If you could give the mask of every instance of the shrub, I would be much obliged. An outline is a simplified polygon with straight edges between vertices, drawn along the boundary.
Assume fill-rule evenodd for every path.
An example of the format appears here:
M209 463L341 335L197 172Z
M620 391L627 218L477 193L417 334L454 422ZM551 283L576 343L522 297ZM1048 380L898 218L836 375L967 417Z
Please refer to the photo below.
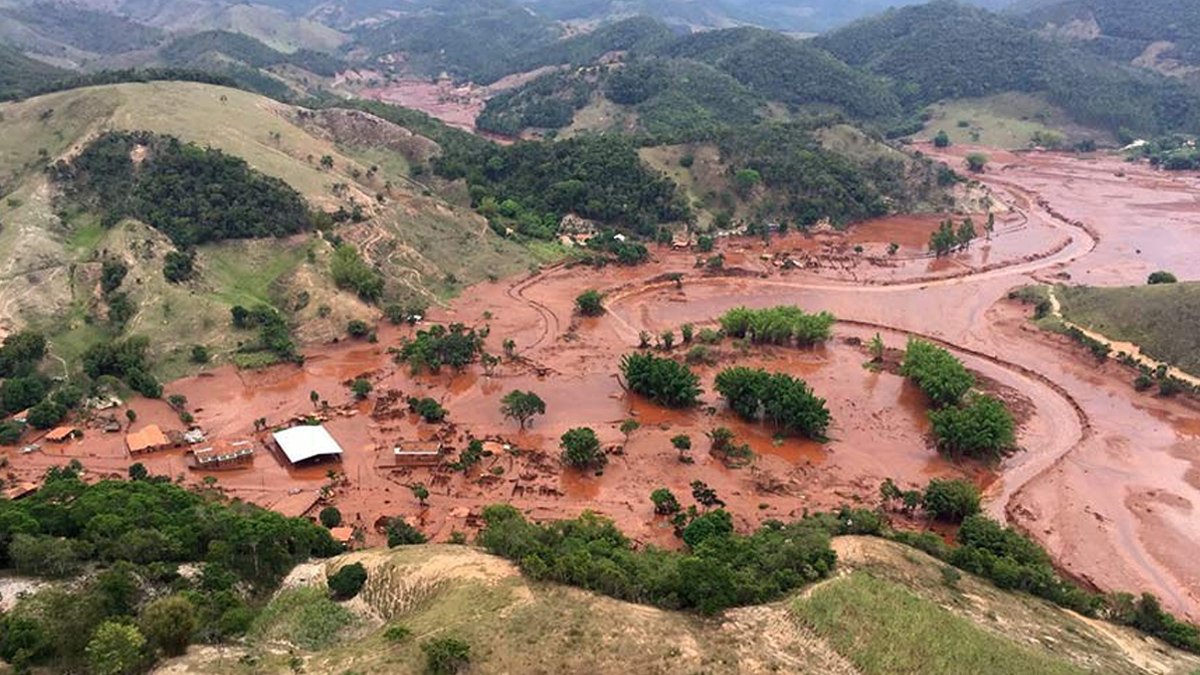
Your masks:
M408 400L409 410L421 416L423 420L429 423L437 423L444 420L448 412L437 400L430 397L424 397L419 399L411 396Z
M989 395L971 395L963 405L930 411L929 416L939 450L951 455L996 460L1011 452L1015 444L1015 423L1011 414L1000 400Z
M368 323L362 320L355 319L348 322L347 327L347 332L351 337L358 338L363 338L368 336L370 332L370 327Z
M411 630L403 625L393 625L384 630L383 636L386 641L393 643L397 643L405 641L411 634Z
M686 366L667 358L660 358L648 353L636 353L627 355L622 359L620 367L627 386L633 391L667 407L676 408L690 407L695 404L701 392L699 385L699 377Z
M593 317L602 315L605 310L602 303L603 297L601 293L593 288L580 294L575 301L576 308L579 313L585 316Z
M1177 283L1177 279L1175 275L1169 272L1163 271L1156 271L1149 275L1148 280L1148 284L1152 285L1169 284Z
M356 399L361 400L367 398L373 389L373 386L370 381L364 378L356 378L351 384L350 388L352 393Z
M348 600L357 596L367 580L367 571L361 563L353 563L342 567L327 579L327 584L334 598L338 600Z
M935 518L951 522L958 522L979 512L981 497L978 489L968 481L957 479L948 480L932 479L928 484L925 491L922 505L926 512Z
M210 355L207 348L202 345L194 345L191 349L190 359L192 363L199 364L204 364L210 362Z
M139 618L139 625L143 634L148 638L150 642L169 656L178 656L185 653L197 624L196 610L192 603L181 594L158 599L150 603L143 609Z
M430 640L422 644L421 648L426 656L426 672L430 675L454 675L466 669L470 662L470 645L462 640L450 637L443 637Z
M319 520L323 526L331 529L340 526L342 522L342 515L339 509L333 506L329 506L322 509L319 514Z
M674 494L666 488L660 488L653 491L649 497L654 505L655 513L659 515L673 515L681 510L681 506Z
M607 457L602 451L598 437L592 429L584 427L570 429L561 436L560 443L563 463L570 467L582 469L587 468L602 468L607 462Z
M421 532L409 524L402 517L395 517L389 520L387 528L387 541L389 548L405 545L413 545L426 543L427 539Z
M168 282L175 283L180 283L189 279L194 275L194 253L185 253L177 251L169 251L164 258L164 277Z
M22 424L14 421L4 421L0 423L0 445L12 446L18 443L22 436L24 428Z

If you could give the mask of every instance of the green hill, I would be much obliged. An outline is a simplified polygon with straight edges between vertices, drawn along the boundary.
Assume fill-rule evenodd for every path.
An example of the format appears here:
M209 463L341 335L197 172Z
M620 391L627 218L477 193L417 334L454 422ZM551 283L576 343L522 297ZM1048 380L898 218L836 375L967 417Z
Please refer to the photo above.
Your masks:
M1065 110L1077 122L1115 131L1122 127L1143 133L1200 128L1200 96L1176 81L1117 63L1041 37L1014 19L943 0L924 5L891 10L816 39L814 43L851 65L889 78L906 106L917 107L946 99L986 96L1011 91L1044 93L1049 101Z
M1191 374L1200 375L1200 334L1193 328L1200 320L1200 282L1117 288L1083 287L1060 287L1056 292L1062 304L1062 310L1065 318L1114 340L1136 344L1148 355L1160 361L1172 364Z
M1059 0L1042 4L1027 13L1024 18L1029 24L1057 37L1074 42L1093 52L1127 63L1146 57L1145 65L1185 75L1189 67L1200 67L1200 4L1186 0L1150 0L1134 4L1117 0ZM1177 67L1170 67L1171 60L1180 62ZM1157 46L1152 53L1146 51L1153 45Z
M529 252L492 234L484 221L467 209L446 203L409 176L411 165L426 163L441 150L435 143L369 114L331 109L312 113L247 92L198 83L159 82L112 85L71 90L0 106L0 262L0 323L6 327L35 326L49 334L56 354L72 363L90 344L122 335L149 335L152 355L163 376L176 375L192 367L187 361L191 344L206 344L220 361L235 358L237 343L252 337L229 329L231 306L272 306L283 313L299 341L331 339L343 334L350 318L374 319L380 311L335 286L328 270L334 249L328 240L312 234L196 245L196 279L178 285L164 279L164 256L176 248L165 234L128 219L106 228L100 210L72 207L42 168L65 155L77 153L103 129L149 132L211 147L247 162L249 168L294 189L310 209L347 216L334 231L345 242L360 245L360 255L383 274L384 296L378 303L419 301L427 304L489 274L505 275L528 267ZM96 285L105 259L119 259L128 267L124 292L135 310L119 330L108 323ZM348 219L354 211L362 212L360 224ZM327 155L333 166L325 168L319 160Z
M1022 595L1005 592L968 574L950 584L944 580L941 564L922 553L878 539L839 536L834 542L840 572L833 578L775 603L729 610L712 618L632 604L557 584L527 580L512 564L469 547L440 545L411 546L346 554L323 565L327 574L357 561L369 571L355 618L342 618L329 629L334 610L316 611L324 594L303 590L282 591L262 615L244 646L226 648L222 654L200 649L164 665L174 672L225 673L233 662L254 664L236 672L284 673L299 664L306 672L419 673L427 659L422 646L437 638L455 638L469 645L470 673L629 672L789 673L889 675L908 674L1108 673L1189 672L1200 660L1143 638L1130 631L1083 618ZM313 584L324 583L320 568L304 572Z
M46 81L59 79L69 75L70 72L30 58L26 56L18 50L8 46L0 45L0 100L21 96L44 85Z

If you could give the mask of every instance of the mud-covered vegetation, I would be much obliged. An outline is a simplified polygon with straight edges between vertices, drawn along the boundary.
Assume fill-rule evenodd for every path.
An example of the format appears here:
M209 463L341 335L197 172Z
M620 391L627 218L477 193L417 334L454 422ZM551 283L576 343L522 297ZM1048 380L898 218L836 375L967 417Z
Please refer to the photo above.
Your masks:
M126 217L136 218L163 232L179 247L226 239L283 236L309 228L313 222L303 198L287 184L251 169L245 161L217 150L179 142L176 138L147 133L109 132L94 141L71 162L59 161L52 170L57 180L67 186L70 197L102 213L102 222L110 227Z
M213 495L191 492L161 477L87 484L76 465L50 470L41 491L25 500L0 503L0 519L6 524L0 541L3 565L24 574L47 577L69 577L88 572L77 585L47 588L22 599L0 618L0 656L18 668L51 667L59 671L130 672L138 668L104 670L115 656L138 666L152 664L160 655L179 655L190 642L220 642L247 631L260 601L296 563L311 556L329 556L341 550L324 529L302 519L291 519L250 505L228 503ZM109 648L115 625L128 633L115 652ZM180 575L181 564L199 565L198 575Z
M701 393L699 378L689 367L669 358L659 357L649 353L641 352L626 355L621 361L620 369L626 385L631 390L652 400L661 405L672 408L683 408L695 405Z
M823 399L816 396L806 382L785 373L769 373L765 370L742 367L732 367L717 374L714 387L726 400L731 409L741 418L748 421L765 420L785 436L800 436L819 440L824 439L831 417Z

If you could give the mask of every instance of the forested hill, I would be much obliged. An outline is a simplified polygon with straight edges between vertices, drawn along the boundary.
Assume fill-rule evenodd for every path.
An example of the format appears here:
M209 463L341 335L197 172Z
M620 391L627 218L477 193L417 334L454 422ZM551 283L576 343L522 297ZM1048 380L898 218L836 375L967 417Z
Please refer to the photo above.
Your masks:
M1146 55L1146 49L1154 45L1163 49L1154 53L1155 60L1174 59L1193 66L1200 65L1200 4L1192 0L1145 0L1137 3L1124 0L1058 0L1038 6L1027 13L1026 19L1031 26L1084 46L1090 50L1120 61L1131 62Z
M46 81L59 79L68 75L67 71L30 58L13 48L0 45L0 100L26 95L44 85Z
M925 5L893 10L815 39L815 43L849 64L890 79L906 107L918 107L941 99L980 96L1008 91L1041 92L1081 123L1116 130L1123 127L1141 133L1200 129L1200 95L1178 82L1147 71L1135 69L1040 36L1017 20L945 0L939 0Z

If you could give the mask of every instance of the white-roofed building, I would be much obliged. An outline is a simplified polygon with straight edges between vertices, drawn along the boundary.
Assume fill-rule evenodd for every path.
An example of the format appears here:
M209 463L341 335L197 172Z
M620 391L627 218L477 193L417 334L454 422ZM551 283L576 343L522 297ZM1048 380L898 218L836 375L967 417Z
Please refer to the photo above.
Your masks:
M316 459L340 458L344 451L323 426L311 425L304 425L273 433L272 437L276 446L291 464L297 464Z

